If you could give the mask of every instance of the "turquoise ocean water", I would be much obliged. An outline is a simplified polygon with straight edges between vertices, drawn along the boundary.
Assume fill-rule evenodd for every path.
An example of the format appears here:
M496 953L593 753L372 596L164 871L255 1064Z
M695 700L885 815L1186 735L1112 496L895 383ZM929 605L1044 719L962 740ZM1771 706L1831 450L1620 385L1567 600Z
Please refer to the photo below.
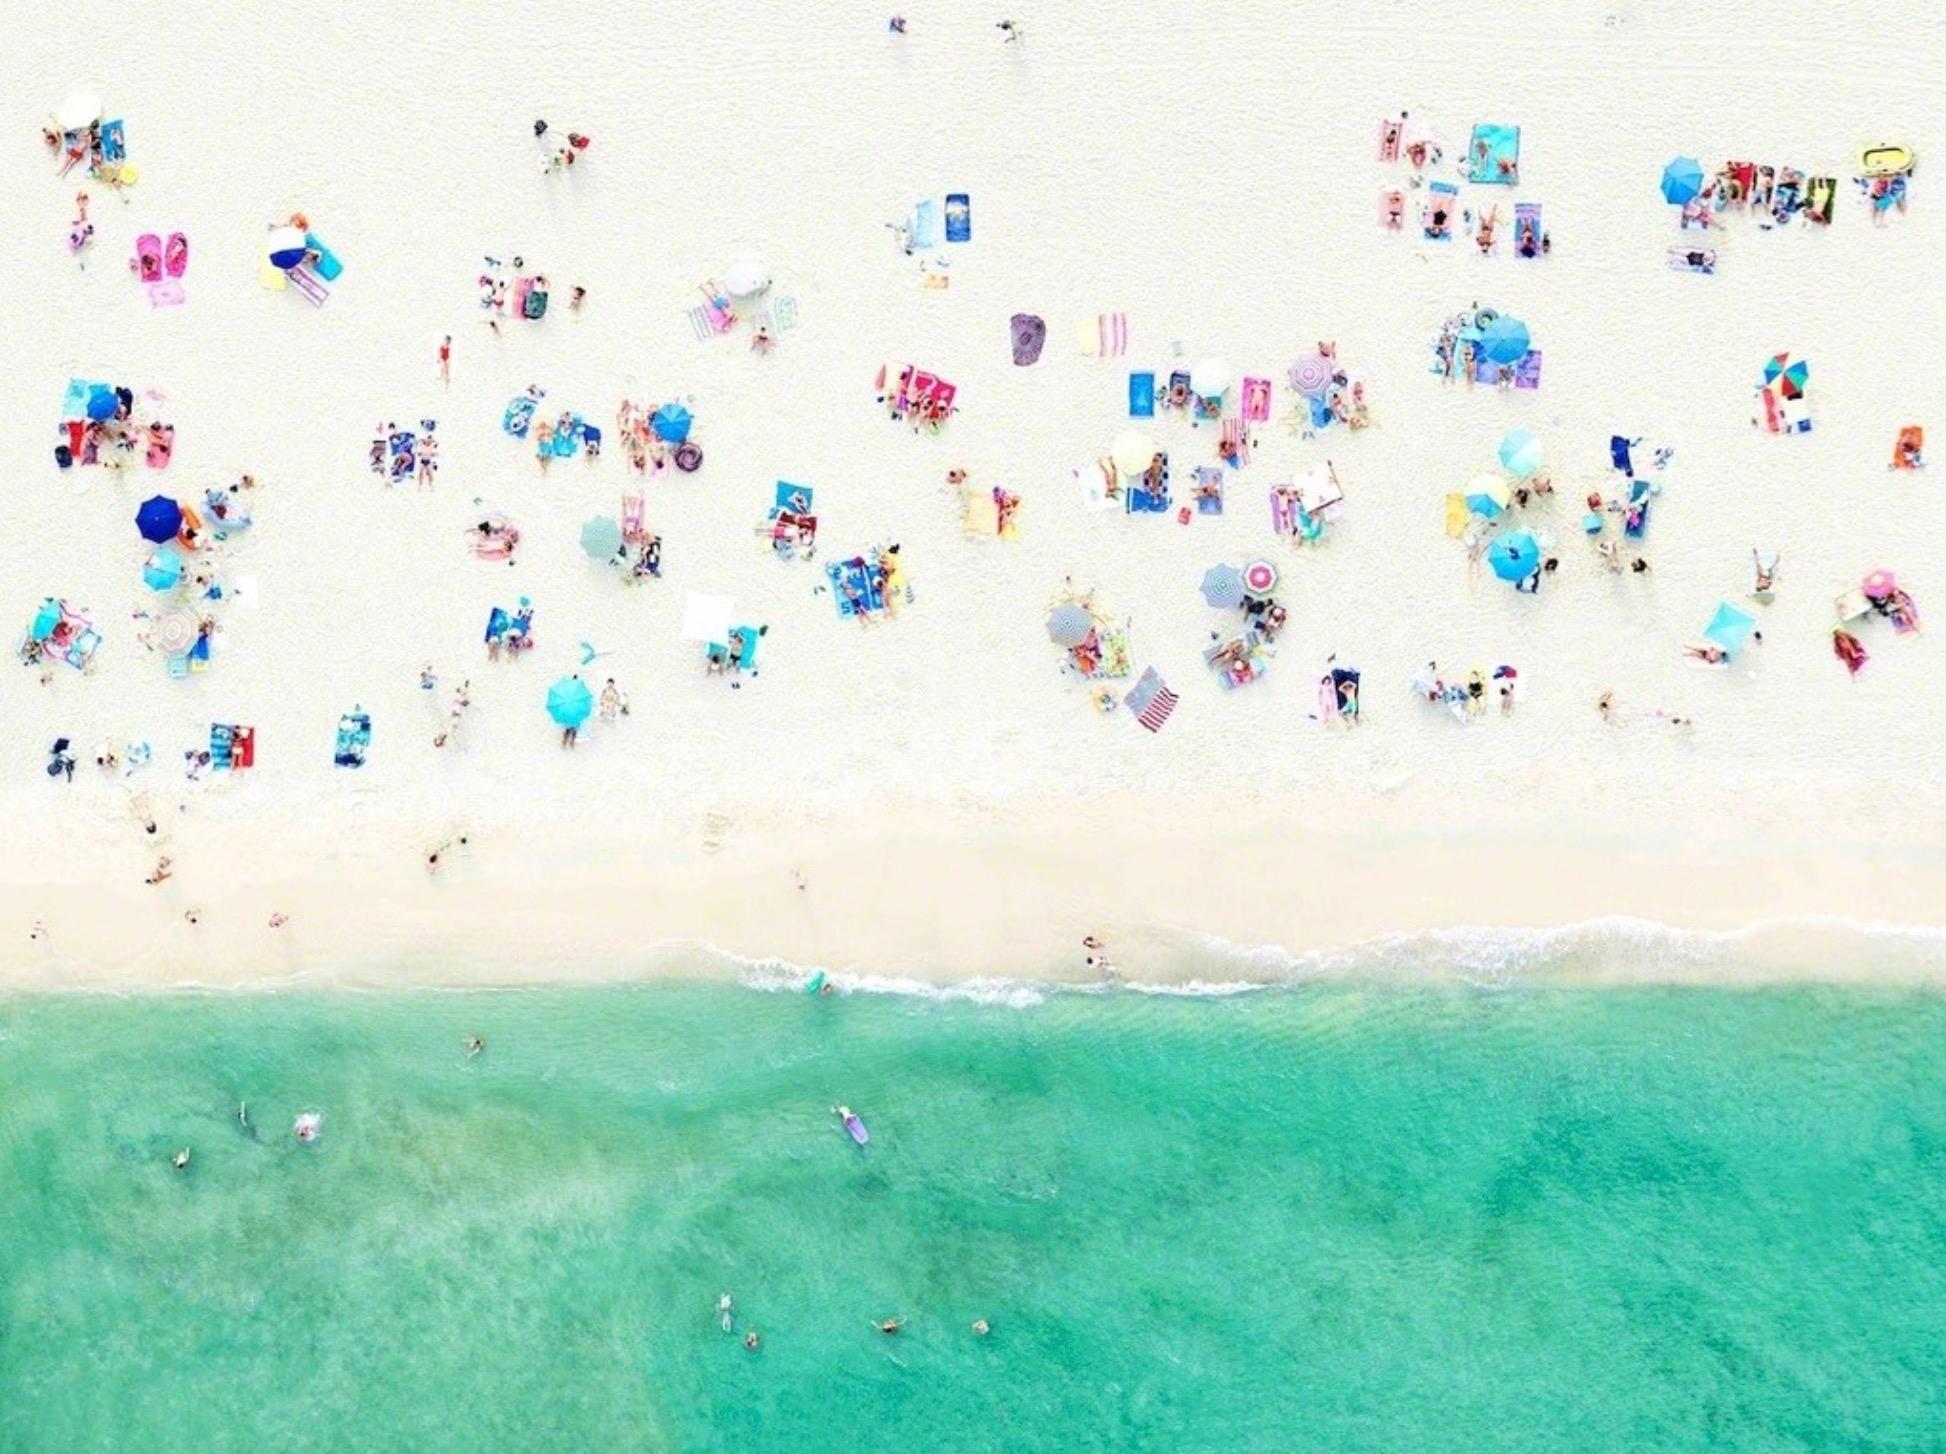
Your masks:
M17 998L0 1002L0 1450L13 1451L711 1450L1922 1450L1946 1446L1946 997L1896 992L1301 988L1206 999L1064 993L1023 1008L883 994L807 997L722 983L536 992ZM722 1291L764 1340L754 1355L713 1316ZM854 1149L828 1110L841 1099L865 1116L873 1140ZM324 1114L321 1139L299 1146L289 1126L306 1109Z

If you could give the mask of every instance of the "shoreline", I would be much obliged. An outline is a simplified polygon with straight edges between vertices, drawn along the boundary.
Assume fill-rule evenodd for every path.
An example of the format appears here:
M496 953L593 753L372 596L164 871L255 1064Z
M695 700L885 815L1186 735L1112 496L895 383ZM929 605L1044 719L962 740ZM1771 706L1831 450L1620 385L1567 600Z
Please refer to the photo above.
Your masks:
M177 858L177 875L158 889L141 886L143 854L120 823L8 851L0 911L23 931L0 958L0 990L333 987L519 987L826 971L845 984L1084 986L1096 982L1080 939L1099 933L1123 983L1160 989L1354 977L1408 983L1946 983L1946 851L1905 843L1894 858L1819 821L1820 847L1772 807L1768 827L1693 805L1681 834L1654 820L1627 829L1558 814L1542 826L1445 792L1448 809L1434 818L1414 795L1335 800L1272 813L1257 803L1089 798L951 812L922 805L849 816L716 813L658 832L577 833L520 821L468 825L471 842L429 876L407 845L450 835L409 821L365 824L354 842L312 842L304 828L200 817L176 825L161 850ZM23 932L37 918L48 928L44 942Z

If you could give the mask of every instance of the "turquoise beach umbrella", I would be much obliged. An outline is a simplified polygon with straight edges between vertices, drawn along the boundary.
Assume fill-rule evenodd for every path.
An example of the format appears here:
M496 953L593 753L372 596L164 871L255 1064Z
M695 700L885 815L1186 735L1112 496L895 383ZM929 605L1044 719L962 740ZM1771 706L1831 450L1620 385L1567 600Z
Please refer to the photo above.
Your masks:
M1480 348L1483 356L1491 363L1504 366L1518 363L1530 349L1530 337L1527 325L1507 315L1500 315L1487 324L1481 333Z
M556 723L566 728L575 728L585 722L593 709L593 694L585 682L577 676L559 679L550 689L547 698L547 711Z
M59 626L64 614L59 601L53 598L47 598L40 607L32 624L31 633L34 640L41 641L48 639Z
M1751 615L1726 602L1721 602L1702 635L1721 647L1726 656L1734 656L1747 642L1755 626L1755 620Z
M158 592L172 589L180 583L184 573L184 560L175 550L163 546L152 554L143 569L143 581L150 589Z
M1501 580L1517 583L1533 575L1540 568L1540 554L1538 545L1532 534L1526 531L1514 531L1503 535L1493 541L1488 551L1491 568Z

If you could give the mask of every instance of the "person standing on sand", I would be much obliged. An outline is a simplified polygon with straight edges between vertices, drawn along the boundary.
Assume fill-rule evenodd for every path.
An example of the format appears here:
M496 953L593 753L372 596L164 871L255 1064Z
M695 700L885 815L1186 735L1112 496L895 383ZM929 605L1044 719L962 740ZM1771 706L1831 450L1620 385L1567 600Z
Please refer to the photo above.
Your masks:
M444 335L438 350L439 377L443 383L450 383L450 359L452 339L450 334Z

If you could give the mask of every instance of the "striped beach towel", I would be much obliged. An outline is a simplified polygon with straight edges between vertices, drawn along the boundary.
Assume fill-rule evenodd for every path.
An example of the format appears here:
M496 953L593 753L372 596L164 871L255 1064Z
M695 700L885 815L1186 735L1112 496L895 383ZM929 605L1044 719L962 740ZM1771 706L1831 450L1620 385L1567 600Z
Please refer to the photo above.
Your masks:
M1120 357L1126 353L1128 338L1127 314L1121 312L1098 314L1097 327L1097 357Z
M1156 670L1149 666L1124 699L1124 705L1135 714L1140 725L1152 733L1157 733L1169 718L1180 698L1168 688Z

